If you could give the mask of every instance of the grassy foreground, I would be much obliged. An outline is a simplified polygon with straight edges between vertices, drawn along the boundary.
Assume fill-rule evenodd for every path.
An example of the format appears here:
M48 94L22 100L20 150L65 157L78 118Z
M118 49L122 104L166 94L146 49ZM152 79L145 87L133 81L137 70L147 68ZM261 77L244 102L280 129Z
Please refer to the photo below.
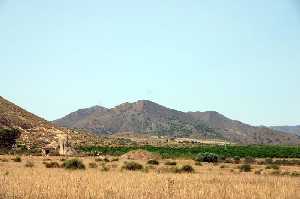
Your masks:
M299 177L293 177L285 175L274 175L271 170L265 170L266 173L258 175L253 172L256 170L263 169L264 165L252 165L254 171L250 172L239 172L237 165L231 164L217 165L205 163L201 166L195 166L193 160L176 160L178 165L193 165L195 172L191 173L178 173L164 172L169 166L164 165L166 160L161 160L159 165L153 165L146 171L125 171L120 169L124 163L124 160L120 160L106 163L102 162L96 162L96 158L86 157L81 158L85 165L92 165L89 163L94 163L98 167L88 167L82 170L69 170L61 168L45 168L44 161L62 163L61 157L51 157L46 159L42 157L23 157L21 162L12 161L12 157L6 157L8 162L0 162L0 199L51 199L55 198L74 199L153 199L165 198L196 199L202 198L225 199L234 199L238 198L249 199L298 199L300 194L299 183ZM288 171L299 170L299 167L293 166L286 167L282 166L281 171ZM136 161L145 166L148 164L144 161ZM101 166L104 164L107 169L103 170ZM32 162L31 166L28 166L28 161Z

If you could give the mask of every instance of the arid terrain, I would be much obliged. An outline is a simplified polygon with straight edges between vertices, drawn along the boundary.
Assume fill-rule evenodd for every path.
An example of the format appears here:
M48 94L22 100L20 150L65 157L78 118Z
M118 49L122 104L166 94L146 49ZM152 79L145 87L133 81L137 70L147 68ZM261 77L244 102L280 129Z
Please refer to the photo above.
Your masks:
M266 165L252 164L252 168L250 172L241 172L239 168L240 164L226 163L203 163L198 167L193 160L159 160L159 165L149 165L146 160L134 160L145 167L138 171L129 171L121 168L127 160L121 157L109 157L102 159L95 157L80 157L87 169L77 170L69 170L62 168L46 168L46 163L55 162L62 165L63 157L47 157L25 156L21 156L21 162L16 162L15 156L2 155L0 158L0 199L46 199L61 198L72 199L99 198L103 199L116 198L128 199L129 198L137 199L160 198L180 198L185 199L192 198L196 199L201 198L212 198L217 199L221 198L232 199L240 198L251 199L296 199L300 198L300 177L291 175L300 172L299 166L280 166L280 168L270 169L266 169ZM180 165L191 165L195 171L190 173L182 172L183 173L174 172L173 168L182 166ZM169 161L177 163L177 166L166 165Z

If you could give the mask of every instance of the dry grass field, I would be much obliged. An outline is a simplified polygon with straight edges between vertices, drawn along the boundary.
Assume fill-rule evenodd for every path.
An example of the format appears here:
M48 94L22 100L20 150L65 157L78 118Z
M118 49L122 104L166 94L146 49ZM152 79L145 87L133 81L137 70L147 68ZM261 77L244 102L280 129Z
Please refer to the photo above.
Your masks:
M89 157L81 158L86 166L86 170L68 170L61 168L46 168L42 161L55 161L61 164L60 157L49 157L49 160L44 157L22 157L22 162L16 162L12 160L13 156L0 156L0 199L92 199L161 199L171 198L186 199L200 199L204 198L215 199L300 199L300 178L287 175L277 175L273 170L265 170L265 165L252 165L253 168L251 172L240 172L236 164L220 164L216 165L205 163L201 166L196 166L192 160L176 160L178 165L189 164L195 168L195 173L175 173L171 172L171 166L164 165L165 160L161 160L159 165L150 165L146 170L140 171L125 171L120 169L124 160L120 160L106 163L102 162L95 162L95 159ZM294 171L299 171L299 167L293 166L281 166L279 172ZM97 164L97 168L90 168L89 163ZM254 173L260 169L264 170L258 175ZM138 161L145 166L146 166L146 161Z

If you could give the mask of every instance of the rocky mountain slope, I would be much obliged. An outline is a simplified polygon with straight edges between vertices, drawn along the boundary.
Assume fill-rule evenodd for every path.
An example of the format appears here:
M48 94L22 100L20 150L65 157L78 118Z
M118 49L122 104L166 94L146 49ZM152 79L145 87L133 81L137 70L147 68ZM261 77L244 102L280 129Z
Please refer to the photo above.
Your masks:
M271 129L283 132L295 134L300 136L300 125L296 125L298 126L274 126L270 127Z
M79 144L88 140L95 136L87 134L79 133L75 131L63 128L58 127L42 118L39 117L31 113L12 103L0 96L0 123L1 135L5 132L9 132L10 129L17 129L20 134L17 139L18 143L23 145L30 149L35 148L40 149L47 145L57 141L59 135L68 135L69 141L75 144Z
M53 122L59 126L77 129L81 129L98 134L112 134L120 132L131 132L148 134L153 135L161 135L173 137L188 137L211 138L216 138L244 144L296 144L300 143L299 136L287 134L262 127L254 127L228 118L216 112L189 112L187 113L170 109L150 101L141 100L134 103L125 103L110 109L97 106L85 109L81 109Z

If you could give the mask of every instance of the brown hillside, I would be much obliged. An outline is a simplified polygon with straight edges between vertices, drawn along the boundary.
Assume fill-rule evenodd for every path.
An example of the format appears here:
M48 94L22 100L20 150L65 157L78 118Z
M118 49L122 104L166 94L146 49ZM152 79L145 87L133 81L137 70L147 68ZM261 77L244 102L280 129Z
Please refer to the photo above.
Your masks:
M121 132L130 132L147 134L152 135L160 135L172 137L186 137L215 138L221 139L237 143L248 144L296 144L300 143L300 137L295 135L288 134L266 128L256 127L248 125L238 121L232 120L216 112L189 112L187 113L167 108L150 101L143 100L132 103L125 103L111 109L107 109L102 107L94 107L85 109L81 109L53 122L57 125L70 128L81 129L98 134L113 134Z
M80 133L68 129L56 127L55 125L27 111L12 103L0 96L0 128L9 129L17 129L21 132L21 136L16 140L21 144L25 144L29 148L35 148L40 149L48 144L52 143L57 141L57 136L62 135L68 135L69 140L73 145L77 145L81 143L85 143L93 140L95 136L89 135L91 134Z

